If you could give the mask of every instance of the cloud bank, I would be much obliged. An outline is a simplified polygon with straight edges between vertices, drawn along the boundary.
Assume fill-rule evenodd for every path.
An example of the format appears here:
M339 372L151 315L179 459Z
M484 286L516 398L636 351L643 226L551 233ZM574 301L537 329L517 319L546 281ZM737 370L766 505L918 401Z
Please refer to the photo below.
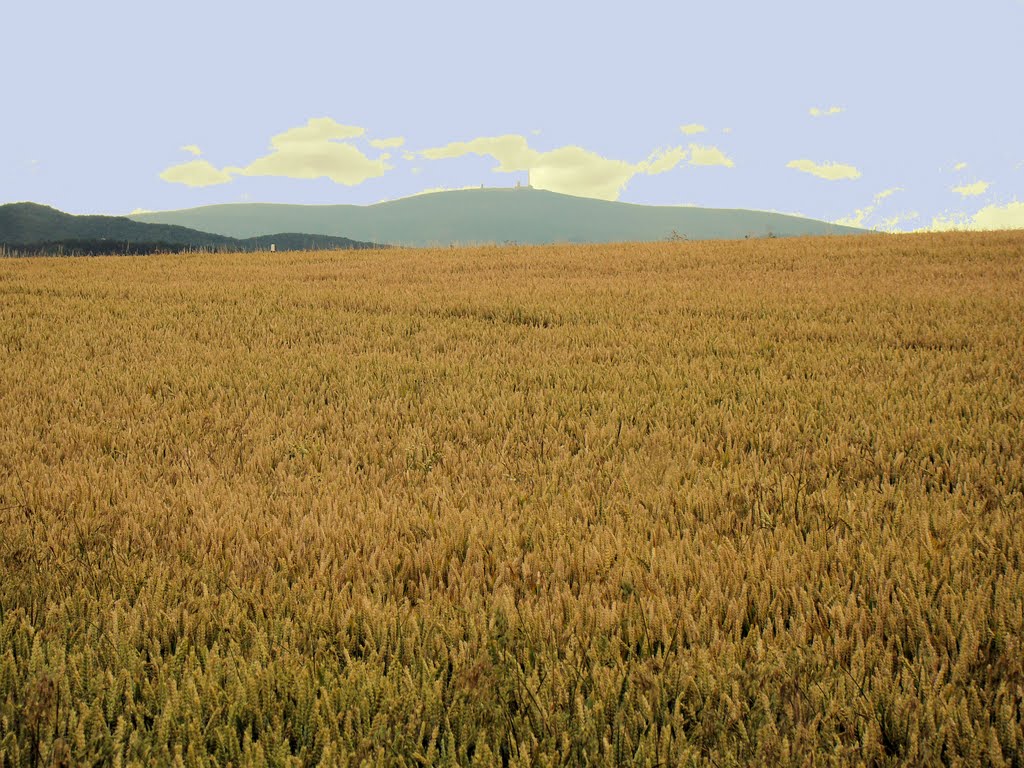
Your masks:
M448 159L471 155L494 157L498 164L493 171L503 173L529 171L531 183L538 188L571 195L617 201L627 183L637 175L655 175L668 172L687 162L692 165L733 167L735 163L716 147L690 144L688 148L677 146L655 150L644 160L634 163L619 159L604 157L597 153L574 145L560 147L546 152L530 148L527 138L517 133L491 137L483 137L422 150L418 155L429 160Z
M1002 206L990 205L985 207L978 211L972 219L973 227L983 230L1008 229L1024 228L1024 202L1015 201Z
M925 229L931 231L970 230L983 231L987 230L1018 229L1024 228L1024 202L1015 201L1003 205L990 205L982 208L974 214L958 213L933 218L931 225Z
M423 150L418 154L431 161L472 155L493 157L499 163L493 170L497 172L516 172L529 171L531 182L537 188L566 194L610 200L617 200L626 184L638 174L653 175L668 172L680 165L687 158L687 150L678 146L652 152L647 159L636 163L606 157L578 146L565 146L544 152L531 148L526 138L517 134L478 138Z
M883 200L902 190L899 186L880 191L874 196L871 204L856 210L854 214L834 220L834 224L853 227L863 227L866 219L873 214ZM894 217L883 222L883 228L887 221L890 229L900 218Z

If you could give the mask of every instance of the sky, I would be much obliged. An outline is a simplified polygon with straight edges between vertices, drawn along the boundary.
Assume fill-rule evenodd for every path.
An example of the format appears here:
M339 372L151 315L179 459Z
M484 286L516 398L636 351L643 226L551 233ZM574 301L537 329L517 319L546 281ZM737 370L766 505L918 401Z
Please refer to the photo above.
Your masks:
M4 119L0 121L0 203L32 200L70 212L118 214L234 202L370 204L432 190L528 183L557 192L634 203L771 210L881 230L1024 227L1024 101L1019 94L1024 66L1024 0L807 2L576 2L303 2L74 2L37 0L5 7L0 63L4 84Z

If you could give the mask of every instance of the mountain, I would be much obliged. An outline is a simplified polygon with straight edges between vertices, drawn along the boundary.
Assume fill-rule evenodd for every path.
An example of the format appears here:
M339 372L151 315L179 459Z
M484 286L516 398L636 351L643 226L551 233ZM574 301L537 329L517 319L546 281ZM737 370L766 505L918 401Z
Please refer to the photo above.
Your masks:
M202 231L237 237L250 237L283 230L347 236L367 240L414 246L516 242L520 243L650 241L674 238L706 239L858 233L862 230L789 215L749 210L640 205L583 198L528 188L505 188L436 192L366 206L338 205L232 204L206 206L183 210L137 214L129 217L139 222L183 225Z
M143 253L168 250L201 249L236 251L268 250L272 242L279 250L344 249L381 247L374 244L324 234L275 233L243 239L197 230L174 224L143 223L124 217L68 214L47 206L28 202L0 205L0 244L12 250L27 252L102 253Z

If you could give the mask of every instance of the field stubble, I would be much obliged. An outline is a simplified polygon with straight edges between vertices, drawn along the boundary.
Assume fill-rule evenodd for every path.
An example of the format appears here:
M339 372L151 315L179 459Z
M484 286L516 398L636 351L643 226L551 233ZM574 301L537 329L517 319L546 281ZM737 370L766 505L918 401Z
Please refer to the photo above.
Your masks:
M992 233L624 245L3 261L0 278L0 765L625 764L898 764L1024 765L1024 429L1024 233Z

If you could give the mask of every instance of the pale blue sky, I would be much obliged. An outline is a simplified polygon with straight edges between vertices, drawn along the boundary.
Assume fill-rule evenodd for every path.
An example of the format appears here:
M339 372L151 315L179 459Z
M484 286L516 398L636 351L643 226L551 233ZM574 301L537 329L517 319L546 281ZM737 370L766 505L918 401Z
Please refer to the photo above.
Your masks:
M370 203L436 188L511 185L532 167L535 185L631 202L757 208L884 228L909 229L951 222L1024 226L1024 107L1017 91L1024 66L1024 3L1019 0L960 2L720 2L540 3L422 2L330 3L181 2L151 6L100 0L91 4L37 1L4 8L4 119L0 126L0 202L32 200L77 213L171 209L221 202ZM401 147L373 147L370 140L404 138ZM693 123L706 129L689 135L680 128Z

